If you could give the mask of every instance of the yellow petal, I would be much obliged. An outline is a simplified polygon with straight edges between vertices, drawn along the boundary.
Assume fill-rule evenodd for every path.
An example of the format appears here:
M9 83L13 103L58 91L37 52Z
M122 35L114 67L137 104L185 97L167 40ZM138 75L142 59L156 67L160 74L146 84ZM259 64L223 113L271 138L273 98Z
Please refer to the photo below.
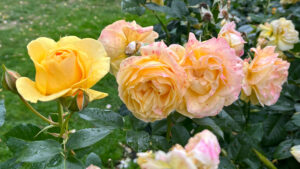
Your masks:
M64 47L70 45L72 45L77 42L81 40L81 39L75 36L67 36L62 38L57 42L57 46L60 47Z
M48 53L49 51L50 50L56 47L56 42L53 40L48 38L42 37L40 38L39 38L30 42L27 46L28 52L29 55L34 62L40 63Z
M35 103L38 101L50 101L58 98L64 95L69 91L72 89L66 89L54 94L50 95L43 95L36 87L36 86L35 82L34 82L28 78L24 77L20 77L16 82L16 86L19 93L24 99L33 103Z
M89 97L89 102L90 102L94 100L101 99L109 95L106 93L101 92L91 89L84 89L84 90L87 94Z
M82 40L75 43L76 48L80 51L82 51L86 53L89 57L88 58L92 64L92 67L90 67L87 73L87 80L81 88L89 88L93 86L94 85L109 72L110 63L110 59L107 55L103 46L99 41L93 39L85 38L87 39L82 39ZM88 63L88 62L84 61L83 64ZM86 65L85 65L86 68L90 66Z

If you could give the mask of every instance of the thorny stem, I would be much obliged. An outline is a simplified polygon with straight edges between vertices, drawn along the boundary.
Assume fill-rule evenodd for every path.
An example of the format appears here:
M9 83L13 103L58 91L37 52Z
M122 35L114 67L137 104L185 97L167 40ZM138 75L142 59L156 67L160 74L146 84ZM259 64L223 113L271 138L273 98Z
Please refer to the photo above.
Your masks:
M59 126L59 124L55 122L54 122L51 120L45 117L41 114L28 103L21 95L18 95L23 103L27 106L26 107L30 109L33 113L46 122L52 125Z
M169 143L171 135L172 121L170 114L167 118L167 133L166 138Z
M58 102L58 120L60 128L60 136L62 136L64 132L63 123L63 117L64 111L63 106L60 102L59 100Z

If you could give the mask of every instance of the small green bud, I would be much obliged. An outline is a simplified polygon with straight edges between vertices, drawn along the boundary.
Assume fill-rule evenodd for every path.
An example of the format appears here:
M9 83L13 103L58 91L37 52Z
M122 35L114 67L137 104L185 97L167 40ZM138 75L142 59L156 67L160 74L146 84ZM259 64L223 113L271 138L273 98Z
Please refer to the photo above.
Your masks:
M2 82L2 84L3 88L4 88L15 93L19 93L18 92L16 88L16 81L20 76L21 78L20 74L12 70L8 69L3 65L2 67L3 69Z

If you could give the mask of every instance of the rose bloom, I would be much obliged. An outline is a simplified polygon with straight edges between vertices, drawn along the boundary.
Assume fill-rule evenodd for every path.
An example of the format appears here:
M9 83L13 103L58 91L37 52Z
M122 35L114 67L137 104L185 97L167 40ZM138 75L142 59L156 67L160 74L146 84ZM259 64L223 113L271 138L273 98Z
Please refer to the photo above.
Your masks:
M174 169L217 169L219 164L219 155L221 150L217 139L215 135L208 130L204 130L193 137L189 139L188 143L184 148L180 145L173 146L171 150L167 153L160 151L153 153L151 151L144 153L138 153L138 157L137 162L142 169L163 169L167 168Z
M144 43L149 43L147 44L153 43L156 38L158 38L158 34L153 30L153 26L146 27L142 27L134 22L136 21L131 22L127 22L123 20L119 20L110 25L106 26L102 31L99 40L103 44L108 55L111 59L111 70L112 74L116 75L119 69L120 63L128 56L130 56L138 52L140 46Z
M244 67L245 77L243 81L243 87L241 98L242 100L249 101L249 100L254 104L268 105L269 106L275 104L279 98L283 83L287 80L289 64L288 62L278 58L278 54L274 52L276 48L273 46L268 46L262 49L259 47L250 49L255 52L254 59L249 64L247 59L244 62Z
M164 0L148 0L145 2L151 2L161 6L165 5L164 4Z
M236 100L237 100L241 89L241 85L243 77L242 60L236 55L234 50L229 46L225 39L221 38L213 38L204 42L199 42L191 32L187 45L186 43L186 54L181 64L184 68L187 74L189 85L183 101L177 109L178 112L191 118L201 118L207 116L213 116L220 112L224 106L230 105Z
M87 38L85 39L80 39L74 36L69 36L62 38L57 42L51 39L42 37L32 41L27 46L29 55L35 66L36 71L35 82L26 77L17 78L16 85L19 94L26 100L35 103L38 101L50 101L60 97L74 95L79 90L84 91L88 96L90 101L108 96L106 95L108 94L89 89L94 85L109 71L109 62L110 58L107 56L104 48L100 42L96 40Z
M90 164L92 165L90 165L85 169L101 169L101 168L97 166Z
M181 101L185 90L186 80L186 75L182 67L176 62L176 58L179 59L177 53L168 47L162 42L157 42L141 48L141 56L133 56L126 59L121 63L119 72L117 75L117 81L119 85L119 95L121 99L126 105L129 110L138 118L145 121L153 121L165 118L172 112Z
M293 49L295 43L298 43L299 39L299 34L295 29L295 27L291 20L286 20L285 18L281 18L277 20L273 20L270 24L268 23L263 24L265 25L261 25L258 27L262 30L260 34L259 38L264 38L268 39L268 45L273 45L278 46L279 50L284 51L288 50Z
M246 43L243 39L240 32L239 32L235 30L236 26L236 25L233 21L228 23L227 23L223 26L218 35L218 38L223 38L227 41L231 48L233 48L235 51L237 56L242 56L244 53L244 43Z
M138 158L137 162L141 168L142 169L197 169L196 165L193 162L187 155L187 154L183 148L181 149L173 148L172 150L167 153L165 153L161 151L159 151L154 154L151 152L142 153L138 153Z
M194 162L198 168L213 169L217 169L220 161L219 162L219 157L221 149L217 139L215 135L208 130L204 130L191 138L190 138L188 143L185 147L185 149L188 155Z
M295 145L297 146L293 146L291 149L291 153L298 162L300 163L300 145Z
M293 4L299 2L300 0L280 0L280 3L283 4Z

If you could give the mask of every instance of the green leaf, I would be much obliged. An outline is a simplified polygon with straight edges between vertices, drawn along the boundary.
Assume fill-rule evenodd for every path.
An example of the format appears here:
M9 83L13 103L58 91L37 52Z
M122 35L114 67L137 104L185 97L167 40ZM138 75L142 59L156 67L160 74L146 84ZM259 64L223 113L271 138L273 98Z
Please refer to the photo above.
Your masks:
M210 118L208 117L200 119L193 119L193 121L201 127L208 129L212 131L217 135L223 139L224 139L224 134L220 127Z
M10 159L4 162L0 163L0 169L17 169L21 168L22 164L17 162L15 158L11 158L13 159Z
M153 147L158 150L168 151L168 150L170 147L168 142L166 138L167 137L162 136L152 135L151 137L152 147Z
M241 131L241 127L240 126L226 111L222 110L218 115L219 118L215 119L217 120L217 124L224 130L224 129L228 131L228 130L232 131L230 130L237 131Z
M247 34L251 33L254 29L251 25L244 25L238 28L239 33L240 32L243 32Z
M7 141L6 143L9 148L14 154L18 154L22 151L27 147L27 142L21 139L16 138L14 137L10 137Z
M171 9L169 13L166 13L172 17L179 18L183 18L183 17L188 15L188 13L189 13L185 3L183 1L177 0L173 0L171 5Z
M145 13L145 9L142 5L141 7L141 2L143 5L144 1L142 0L122 0L121 5L121 7L122 11L127 12L133 14L139 15L143 15Z
M131 124L131 127L135 130L142 130L149 124L141 120L136 118L136 117L131 114L129 116Z
M108 126L114 128L119 128L123 126L123 120L121 115L110 110L104 110L96 108L87 108L80 112L79 111L79 116L83 119L91 122L96 126L100 128L102 127L106 127Z
M67 148L70 149L78 149L82 148L87 147L99 141L111 133L112 131L111 129L103 128L86 128L88 129L83 129L75 132L75 133L71 135L66 145Z
M92 164L100 167L101 165L102 167L102 162L98 155L92 152L87 156L86 160L85 165L86 163L86 167L87 167Z
M172 140L175 144L176 143L180 144L184 146L188 141L188 140L190 137L190 135L188 131L184 126L176 125L174 126L173 126L171 130L172 134Z
M5 110L4 100L0 100L0 127L4 124L5 120L5 116L6 108Z
M167 131L167 120L165 119L163 120L156 121L150 124L151 125L152 133L152 134L157 135L161 135L166 133Z
M268 168L271 169L277 169L271 161L270 162L268 158L267 158L258 151L255 149L253 149L253 150L262 163Z
M290 152L290 150L293 145L293 140L291 139L287 140L286 140L282 142L276 147L273 157L276 159L280 160L288 158L292 156Z
M38 162L45 161L50 159L61 152L62 151L61 146L59 143L54 140L45 140L41 141L36 141L30 142L28 143L26 148L22 151L20 156L18 159L18 161L27 162Z
M46 135L43 133L39 134L36 138L35 136L39 133L41 129L38 127L34 125L30 124L21 124L15 127L5 134L5 136L6 138L11 137L13 137L28 141L42 140L43 139L51 138L51 137Z
M250 137L251 136L254 139L258 141L259 142L262 140L264 133L263 127L263 123L257 123L255 124L250 124L246 127L246 131Z
M265 145L273 145L277 144L286 136L286 132L284 127L287 120L287 119L284 114L280 115L281 114L269 114L267 118L264 122L263 124L264 128L264 133L263 142L261 142Z
M45 169L65 169L65 160L61 154L59 154L55 156L51 159L49 161L46 165Z
M147 3L145 6L151 10L160 12L167 13L171 10L170 8L166 6L162 6L152 3Z
M296 126L300 127L300 112L295 113L292 117L292 121Z
M128 145L136 151L139 152L145 151L149 148L150 144L150 137L148 133L144 131L128 131L126 137L126 141Z
M236 167L234 165L228 158L221 156L220 159L220 163L218 167L218 169L236 169Z

